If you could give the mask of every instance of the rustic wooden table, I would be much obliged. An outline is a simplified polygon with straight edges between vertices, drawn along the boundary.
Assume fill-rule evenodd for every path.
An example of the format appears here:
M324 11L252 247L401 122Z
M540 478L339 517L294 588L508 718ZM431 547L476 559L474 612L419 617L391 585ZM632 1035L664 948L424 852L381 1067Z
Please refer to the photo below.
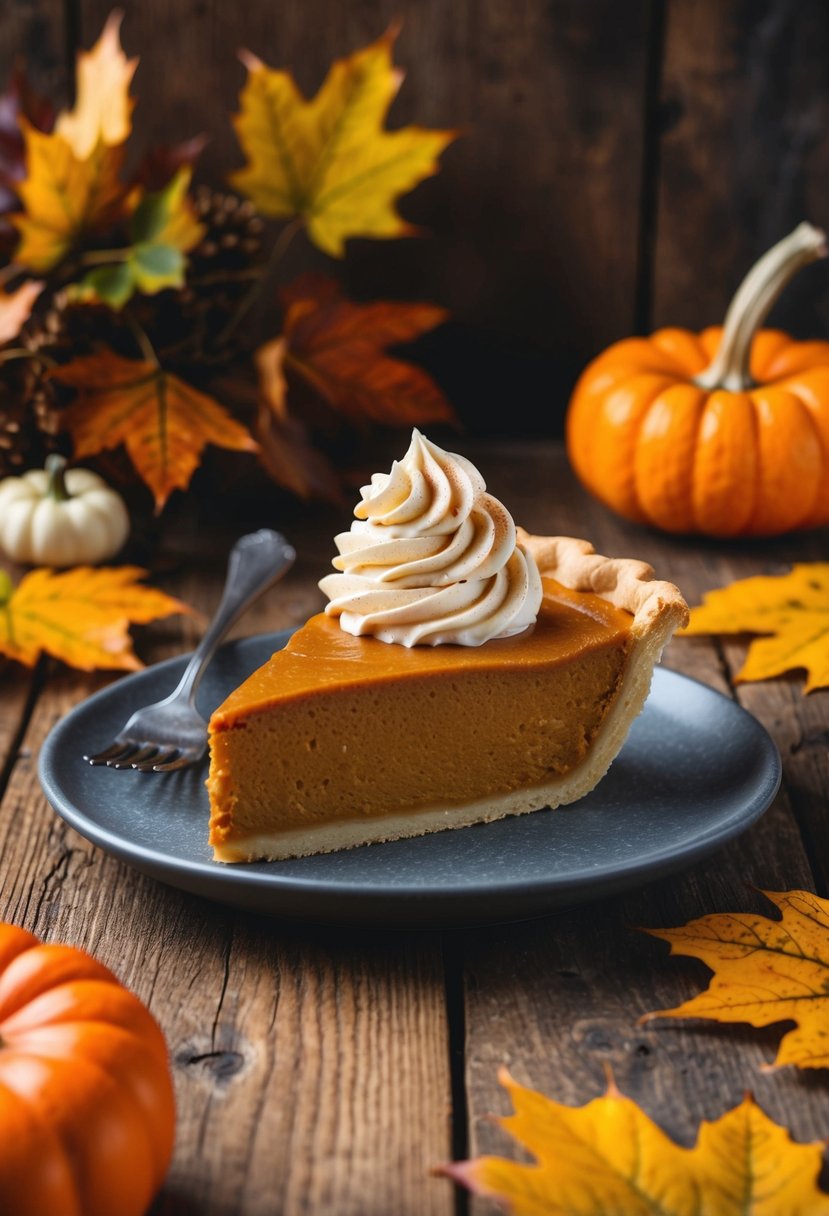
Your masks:
M754 685L733 685L746 648L740 640L686 639L674 641L664 661L738 700L766 726L783 754L784 785L770 810L750 832L689 872L618 898L523 924L441 932L369 932L272 922L204 902L144 878L80 838L50 811L37 782L37 754L48 731L72 706L108 681L44 664L33 674L8 666L0 675L0 916L53 941L71 942L92 951L147 1002L167 1035L179 1107L176 1158L153 1213L264 1216L309 1213L337 1216L444 1216L491 1211L429 1173L435 1163L484 1151L513 1152L506 1138L484 1115L508 1109L495 1077L499 1066L566 1103L582 1103L602 1091L605 1064L610 1064L619 1084L674 1136L689 1143L700 1119L716 1117L752 1089L768 1113L803 1139L829 1135L829 1092L822 1077L760 1071L772 1057L777 1032L664 1023L639 1029L636 1018L648 1010L676 1005L704 985L706 970L692 960L668 960L665 946L631 927L675 925L703 913L764 906L755 889L805 888L829 894L829 690L803 697L800 676ZM603 553L646 557L695 604L705 590L753 573L782 573L792 561L826 558L828 533L748 545L670 539L614 520L575 485L558 444L539 442L463 445L519 520L531 530L588 536ZM257 520L284 527L301 555L293 573L244 618L240 633L294 626L322 604L315 582L325 572L342 515L310 510L288 521ZM183 516L168 542L168 576L155 579L209 613L218 598L229 540ZM194 622L176 618L143 631L138 648L148 662L191 647L199 631Z

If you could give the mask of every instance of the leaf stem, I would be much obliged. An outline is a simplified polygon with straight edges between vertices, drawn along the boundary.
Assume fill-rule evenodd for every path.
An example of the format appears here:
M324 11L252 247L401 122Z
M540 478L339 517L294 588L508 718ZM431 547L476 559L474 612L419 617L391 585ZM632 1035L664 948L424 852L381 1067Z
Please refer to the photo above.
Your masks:
M91 266L109 264L117 264L128 260L133 247L129 246L121 249L115 249L95 251L89 251L81 255L80 260L80 264Z
M0 364L10 361L27 358L35 358L40 357L33 352L25 348L10 348L0 352Z
M122 315L126 321L145 360L156 367L160 366L158 357L146 331L132 314L125 308Z
M273 272L304 223L302 216L298 216L283 227L270 252L267 262L243 298L217 339L217 345L222 346L235 331L257 300L270 279Z
M21 347L16 348L10 348L0 351L0 365L12 361L24 359L30 359L40 363L47 368L53 368L57 366L57 360L46 354L41 350L34 350Z

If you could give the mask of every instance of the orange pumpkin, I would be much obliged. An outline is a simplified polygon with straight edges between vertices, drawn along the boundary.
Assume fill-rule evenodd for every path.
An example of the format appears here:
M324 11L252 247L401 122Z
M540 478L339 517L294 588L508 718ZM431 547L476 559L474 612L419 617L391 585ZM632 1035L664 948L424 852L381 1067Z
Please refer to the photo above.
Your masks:
M567 416L567 447L571 463L583 483L600 500L626 518L677 533L700 533L722 537L742 535L768 536L829 523L829 341L796 342L779 330L758 330L774 300L798 268L826 254L824 233L803 223L762 257L739 288L722 328L709 328L698 334L680 329L661 329L647 338L633 338L615 343L586 368L575 389Z
M171 1157L174 1135L174 1102L164 1037L147 1008L103 966L81 951L67 946L40 944L34 936L15 926L0 923L0 1210L7 1216L142 1216L162 1181Z

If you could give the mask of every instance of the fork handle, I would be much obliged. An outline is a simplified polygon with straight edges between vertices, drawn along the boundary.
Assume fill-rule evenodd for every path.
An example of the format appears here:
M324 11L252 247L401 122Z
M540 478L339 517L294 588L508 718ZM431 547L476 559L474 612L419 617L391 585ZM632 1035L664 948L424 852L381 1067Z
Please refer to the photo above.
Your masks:
M296 552L280 533L267 529L262 529L240 538L234 545L229 556L227 574L221 601L206 631L188 663L181 680L171 698L186 697L192 702L205 669L228 630L255 600L287 571L295 560Z

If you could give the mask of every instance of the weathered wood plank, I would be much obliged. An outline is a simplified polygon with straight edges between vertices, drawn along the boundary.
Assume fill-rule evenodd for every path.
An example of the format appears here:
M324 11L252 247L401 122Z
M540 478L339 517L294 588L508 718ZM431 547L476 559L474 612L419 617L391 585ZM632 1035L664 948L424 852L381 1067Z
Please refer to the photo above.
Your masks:
M14 759L12 754L17 737L22 725L32 686L32 674L21 668L7 663L0 659L0 797L2 793L2 785L3 775Z
M617 899L527 924L453 935L453 955L465 979L467 1097L470 1151L516 1156L506 1137L483 1117L489 1112L506 1113L508 1104L495 1078L498 1066L505 1062L517 1078L567 1102L579 1105L603 1090L603 1065L610 1063L619 1085L679 1140L689 1143L700 1118L714 1118L751 1088L769 1113L803 1138L825 1136L829 1122L823 1093L790 1069L770 1076L759 1069L772 1058L777 1033L666 1023L637 1028L637 1017L650 1010L676 1005L705 984L706 969L691 960L668 960L665 947L632 930L631 926L668 926L714 910L768 909L753 888L816 887L791 807L799 792L808 811L798 814L817 831L824 805L814 773L825 761L825 746L807 747L808 775L794 769L785 745L800 723L819 740L829 718L829 693L816 694L804 712L797 688L785 683L739 687L739 698L762 719L784 749L785 787L771 809L750 832L690 872ZM802 537L785 545L745 546L674 540L621 522L592 502L574 483L561 455L517 443L503 446L496 460L480 459L491 490L505 498L518 517L534 530L588 535L603 553L634 554L653 562L660 574L678 581L692 603L708 588L777 564L783 550L802 560L820 555L821 537ZM734 696L732 677L744 646L707 639L676 640L668 650L668 664ZM475 1200L471 1210L482 1215L497 1209Z
M770 0L754 5L719 4L710 0L667 0L662 87L662 124L654 270L654 325L675 324L699 327L721 321L730 295L755 258L805 217L821 223L829 176L829 81L824 70L829 46L829 10L818 0L791 5L785 0ZM816 268L801 275L774 311L772 321L800 332L824 337L828 317L824 271Z
M42 680L42 672L37 673L10 661L0 654L0 803L12 767L16 761L18 744ZM7 575L15 585L22 575L23 570L0 554L0 575Z
M428 1166L449 1156L450 1093L441 947L437 937L309 932L222 909L147 880L82 840L50 812L36 782L36 756L48 730L77 702L108 679L53 672L26 734L26 751L14 766L0 812L0 915L51 940L67 941L90 949L149 1004L167 1036L174 1067L179 1114L176 1158L156 1212L211 1216L292 1214L449 1216L454 1206L443 1185L428 1175ZM176 551L190 560L166 580L168 587L209 612L218 600L227 544L216 531L184 528L163 559L174 567ZM317 564L304 559L290 585L273 591L242 621L242 632L293 625L317 604ZM191 621L175 618L143 633L143 653L153 660L191 644L198 630Z

